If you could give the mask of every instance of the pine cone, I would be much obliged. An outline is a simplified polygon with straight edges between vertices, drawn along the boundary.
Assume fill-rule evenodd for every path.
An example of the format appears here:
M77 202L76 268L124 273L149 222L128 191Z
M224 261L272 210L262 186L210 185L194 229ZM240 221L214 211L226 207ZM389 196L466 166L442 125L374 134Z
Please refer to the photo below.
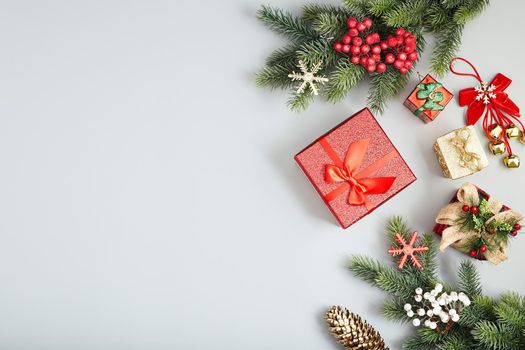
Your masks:
M329 329L331 333L339 343L349 350L389 350L379 333L370 325L359 316L354 314L345 308L338 306L333 306L326 314L325 318Z

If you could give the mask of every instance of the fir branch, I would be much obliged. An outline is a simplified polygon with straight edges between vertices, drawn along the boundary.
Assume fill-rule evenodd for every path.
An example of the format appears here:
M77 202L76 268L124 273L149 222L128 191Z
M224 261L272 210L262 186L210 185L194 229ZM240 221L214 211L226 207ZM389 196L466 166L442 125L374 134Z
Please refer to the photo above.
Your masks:
M383 264L369 257L356 255L351 258L348 268L355 276L373 285L377 285L376 280L379 275L384 272L389 270L390 268Z
M360 81L365 73L365 69L358 65L354 65L345 58L341 58L338 62L336 67L329 79L326 90L326 96L328 101L332 102L336 102L344 98Z
M278 88L288 88L294 84L292 80L287 75L295 69L295 64L289 62L285 65L281 64L275 64L266 67L256 74L256 84L259 86L269 87L273 89Z
M406 323L410 320L407 316L404 310L404 306L406 302L403 298L394 297L384 302L383 308L383 314L387 320L395 321L397 322Z
M317 17L312 23L313 28L323 36L326 40L331 42L345 34L346 31L345 18L336 14L330 13L320 13Z
M395 238L396 234L401 234L402 236L406 236L410 233L406 222L404 218L400 216L394 216L389 222L387 228L387 233L389 238L392 243L396 244Z
M431 69L439 77L443 76L449 69L450 61L455 57L461 43L461 36L463 28L463 25L455 25L451 24L436 34L436 45L434 48L431 60Z
M307 4L302 7L303 13L302 20L309 22L313 22L317 19L319 15L324 14L332 14L342 18L347 18L352 15L345 9L341 7L327 4L317 4L311 3L313 4Z
M469 1L468 3L464 4L457 9L452 19L458 24L464 24L478 16L489 4L490 0L477 0L473 1Z
M450 9L452 9L464 4L468 3L471 0L441 0L441 2L445 8Z
M438 5L434 4L427 9L426 14L424 20L426 27L430 27L433 31L443 27L445 25L451 20L451 16L448 10Z
M503 297L501 302L496 306L495 310L498 320L500 324L508 326L508 328L512 330L514 334L519 335L520 331L525 330L525 316L522 302L522 298L518 294L514 294L509 297L516 298L517 298L517 302L505 302L504 298L508 298L509 294Z
M482 320L494 321L496 317L494 313L494 310L497 304L496 301L489 297L480 295L480 296L473 298L473 301L470 307L463 309L461 317L458 323L463 327L467 327L470 328L474 326Z
M298 49L298 47L294 45L290 45L285 47L278 49L269 55L266 61L267 66L270 67L276 65L280 65L288 67L296 66L297 62L296 52Z
M427 252L421 256L421 262L423 269L421 272L425 280L422 282L427 286L434 287L438 280L438 256L437 247L434 235L427 233L423 235L422 244L429 248Z
M378 16L380 16L390 12L395 5L396 4L396 0L376 0L371 3L370 7L370 11L373 15Z
M366 0L343 0L343 5L356 17L366 17L368 14L368 1Z
M288 107L293 111L298 112L305 110L314 99L314 95L310 87L308 86L303 93L298 94L294 91L290 97L287 102Z
M433 344L429 344L423 339L422 339L420 335L417 335L404 342L403 347L403 349L408 350L434 350L435 348Z
M393 10L389 11L385 16L386 24L392 27L406 27L421 22L425 12L428 5L427 1L423 0L410 0L402 3Z
M393 68L389 66L384 73L372 75L370 82L369 91L367 102L368 105L372 111L382 113L388 100L394 96L406 86L409 78L409 74L402 75Z
M473 298L481 294L482 290L479 275L473 263L469 260L462 262L459 267L458 275L459 279L459 284L462 291L466 293L469 297Z
M376 278L375 283L379 288L388 293L395 296L402 298L406 300L410 298L413 294L415 289L419 286L418 279L413 276L408 275L400 273L397 271L392 269L388 269L384 271L379 273L378 273Z
M275 32L283 35L294 41L299 42L316 39L318 35L312 27L307 24L304 20L295 16L288 12L284 12L283 10L263 5L257 13L257 18L263 22L267 27Z
M327 67L333 65L337 58L335 51L331 47L328 42L318 41L308 41L299 46L299 47L296 51L297 60L301 60L308 65L314 65L321 61L323 67Z
M511 331L505 325L492 323L487 321L480 321L474 328L472 332L473 336L480 344L488 349L499 350L520 350L519 341Z

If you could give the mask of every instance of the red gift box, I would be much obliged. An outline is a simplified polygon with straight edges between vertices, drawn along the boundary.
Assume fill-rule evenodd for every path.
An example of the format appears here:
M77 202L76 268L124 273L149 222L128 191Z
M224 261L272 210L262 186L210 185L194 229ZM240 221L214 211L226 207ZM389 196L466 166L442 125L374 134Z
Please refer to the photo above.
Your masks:
M308 146L296 155L295 159L342 227L346 228L368 214L416 180L415 176L369 110L365 108L343 122Z
M428 123L434 120L445 106L452 100L453 94L442 85L434 79L431 75L427 74L420 82L407 98L403 104L416 116L426 123ZM429 86L430 83L438 84L434 91L430 92L428 97L424 98L418 97L418 92L421 90L420 87ZM440 108L431 109L433 108L426 108L425 103L428 102L431 97L435 97L437 96L441 97L435 106Z

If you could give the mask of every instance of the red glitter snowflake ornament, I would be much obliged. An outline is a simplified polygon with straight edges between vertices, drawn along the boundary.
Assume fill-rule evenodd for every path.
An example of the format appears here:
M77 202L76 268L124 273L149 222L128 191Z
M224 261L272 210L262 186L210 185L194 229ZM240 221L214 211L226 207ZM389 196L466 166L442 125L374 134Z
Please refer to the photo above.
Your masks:
M424 252L428 251L429 247L422 245L415 247L414 246L418 238L418 232L413 232L410 236L408 243L402 235L398 233L395 238L399 245L398 246L394 245L387 252L394 257L401 255L403 256L399 259L398 266L400 268L404 268L406 264L409 256L411 260L413 265L422 271L421 259L415 254L420 254Z

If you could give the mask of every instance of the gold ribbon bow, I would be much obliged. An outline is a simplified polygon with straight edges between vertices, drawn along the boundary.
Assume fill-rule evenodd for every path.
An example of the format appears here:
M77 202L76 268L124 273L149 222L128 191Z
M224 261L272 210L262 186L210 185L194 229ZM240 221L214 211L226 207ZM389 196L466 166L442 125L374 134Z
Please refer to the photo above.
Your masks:
M447 247L451 246L465 253L469 252L469 241L482 238L497 247L497 249L486 251L485 256L486 260L497 265L507 259L507 243L502 241L496 242L494 233L486 232L481 232L474 230L470 230L464 227L461 222L461 218L463 214L462 207L465 205L478 205L480 201L478 190L473 184L465 183L459 190L457 194L457 202L452 203L441 209L436 219L436 223L450 226L443 231L439 250L444 251ZM494 215L485 222L486 226L490 225L490 222L494 220L506 222L514 220L518 220L522 217L519 213L512 210L501 211L503 205L491 196L488 200L488 204L491 210Z
M471 139L471 134L470 130L466 127L459 129L454 131L454 137L450 139L450 143L455 147L458 153L459 160L458 161L459 165L464 168L467 168L473 171L480 171L482 168L480 162L481 157L477 153L467 150Z

